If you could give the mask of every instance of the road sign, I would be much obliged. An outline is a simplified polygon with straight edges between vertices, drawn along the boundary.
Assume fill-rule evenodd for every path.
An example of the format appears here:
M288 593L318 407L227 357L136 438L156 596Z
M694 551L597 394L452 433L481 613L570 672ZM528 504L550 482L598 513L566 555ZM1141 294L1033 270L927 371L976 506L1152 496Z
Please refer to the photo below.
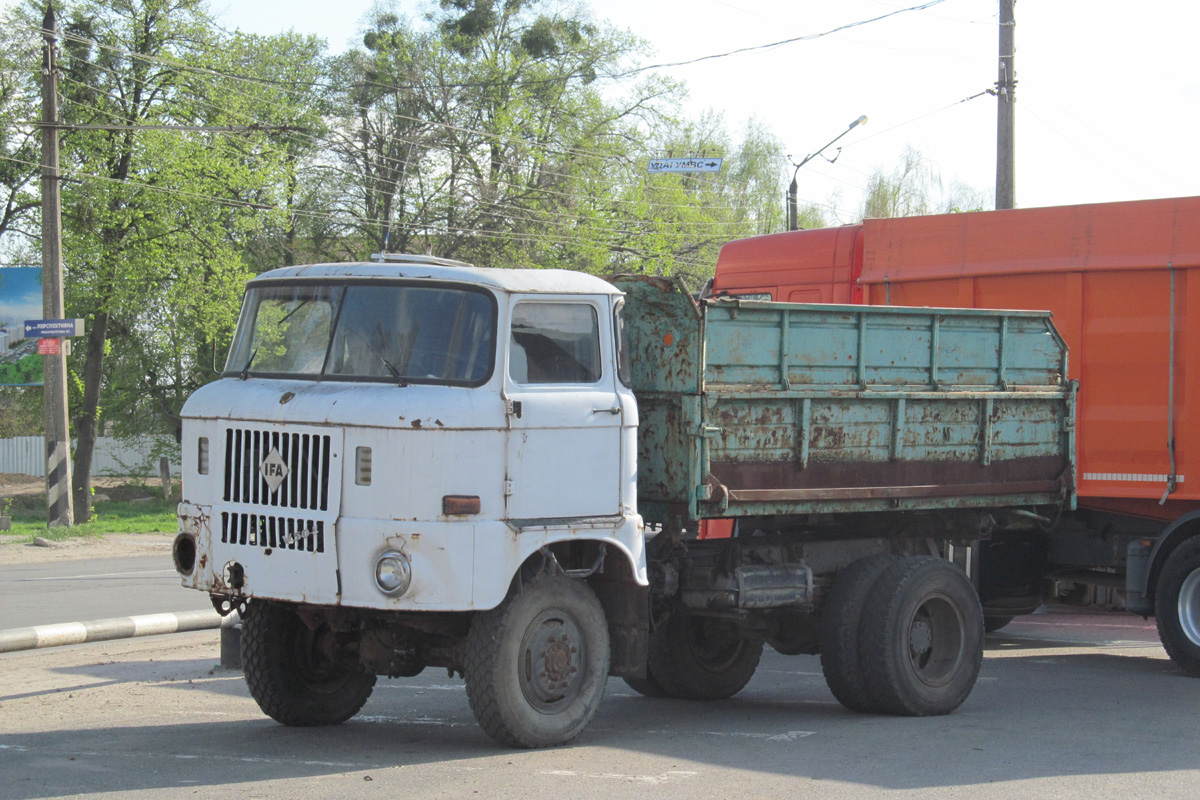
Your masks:
M83 336L83 319L45 319L41 320L24 320L24 333L27 338L37 337L46 338L59 338L79 336Z
M723 158L665 158L663 159L650 159L648 166L648 173L714 172L719 172L723 161Z
M58 355L61 350L61 340L57 338L42 338L38 340L38 355Z

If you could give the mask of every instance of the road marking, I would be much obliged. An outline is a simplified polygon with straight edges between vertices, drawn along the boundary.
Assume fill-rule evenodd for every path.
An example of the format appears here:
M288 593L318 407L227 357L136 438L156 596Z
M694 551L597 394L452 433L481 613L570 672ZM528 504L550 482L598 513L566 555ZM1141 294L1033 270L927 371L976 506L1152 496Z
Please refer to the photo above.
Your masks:
M435 718L421 717L414 719L388 715L360 715L355 716L356 720L371 722L380 722L395 723L417 725L427 725L453 727L462 727L467 723L454 722Z
M816 731L790 731L779 734L744 732L718 731L693 731L671 730L648 731L652 734L697 735L704 735L722 737L757 739L780 742L792 742L815 735Z
M117 573L104 573L34 578L21 579L20 582L41 582L78 580L92 578L131 577L141 575L177 575L176 571L172 569L163 569L161 570L151 570Z
M431 685L425 686L417 685L395 684L379 684L377 688L397 689L418 690L416 691L426 690L451 691L465 691L465 684L447 685Z
M577 772L573 770L541 770L540 774L553 777L574 777L594 779L619 780L629 782L645 783L655 785L660 785L698 776L701 773L694 771L670 770L656 775L635 775L616 773L595 773Z
M108 758L116 757L135 758L172 758L178 760L209 760L259 764L275 764L332 767L351 769L366 769L380 766L360 763L337 762L260 757L231 756L209 753L201 755L192 754L141 752L133 753L112 752L73 751L71 755Z

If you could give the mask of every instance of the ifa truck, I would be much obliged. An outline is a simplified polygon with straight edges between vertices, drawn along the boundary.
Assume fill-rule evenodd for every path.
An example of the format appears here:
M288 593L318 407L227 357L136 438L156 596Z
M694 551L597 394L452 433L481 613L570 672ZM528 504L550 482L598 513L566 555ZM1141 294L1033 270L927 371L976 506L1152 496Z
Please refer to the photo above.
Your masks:
M379 676L413 676L432 666L463 677L471 708L482 729L501 744L522 747L558 746L584 731L613 675L643 694L704 701L731 697L751 680L766 645L784 654L818 654L833 695L854 711L912 716L950 713L968 697L981 667L984 615L971 579L972 549L981 538L1029 529L1075 508L1074 392L1066 348L1046 312L886 308L695 299L677 282L647 276L600 277L554 269L488 269L431 257L384 255L367 262L301 266L270 271L250 281L223 376L192 395L183 409L184 496L172 555L184 585L209 594L218 610L242 614L241 653L248 690L266 714L289 726L345 722L362 708ZM737 518L743 535L714 541L696 536L702 520Z
M1080 381L1077 435L1078 509L1046 516L1037 529L991 535L975 551L977 581L990 628L1052 600L1123 605L1131 613L1154 617L1165 651L1188 675L1200 675L1200 405L1200 339L1200 197L870 220L858 225L756 237L727 243L721 251L711 291L714 296L851 304L1050 310L1071 352L1069 377ZM712 525L712 532L729 532L731 521Z

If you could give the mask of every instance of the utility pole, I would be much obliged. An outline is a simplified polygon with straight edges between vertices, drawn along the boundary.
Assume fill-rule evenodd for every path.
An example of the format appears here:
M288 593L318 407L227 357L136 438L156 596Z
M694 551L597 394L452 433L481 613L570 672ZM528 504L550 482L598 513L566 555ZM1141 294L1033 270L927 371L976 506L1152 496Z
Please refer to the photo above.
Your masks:
M999 27L999 71L996 89L998 104L997 147L997 167L995 209L1011 209L1015 207L1015 89L1016 85L1014 31L1015 27L1014 14L1015 0L1000 0Z
M58 124L56 44L56 19L52 3L48 3L43 25L42 115L42 228L43 314L46 319L64 319ZM46 455L47 521L49 527L72 526L71 468L66 381L66 344L54 355L44 355L44 395Z

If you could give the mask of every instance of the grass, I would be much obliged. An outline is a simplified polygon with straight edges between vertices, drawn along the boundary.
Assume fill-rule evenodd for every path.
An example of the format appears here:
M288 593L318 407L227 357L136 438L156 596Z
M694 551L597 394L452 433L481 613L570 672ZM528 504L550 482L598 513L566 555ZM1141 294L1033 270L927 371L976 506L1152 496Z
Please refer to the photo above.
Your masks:
M87 523L66 528L47 528L45 494L24 495L13 498L7 513L12 517L12 526L8 534L24 537L31 541L36 537L57 541L72 538L114 534L171 533L177 529L175 510L179 500L177 488L170 498L164 500L160 485L132 481L126 484L97 489L95 494L99 499L93 499L93 519Z

